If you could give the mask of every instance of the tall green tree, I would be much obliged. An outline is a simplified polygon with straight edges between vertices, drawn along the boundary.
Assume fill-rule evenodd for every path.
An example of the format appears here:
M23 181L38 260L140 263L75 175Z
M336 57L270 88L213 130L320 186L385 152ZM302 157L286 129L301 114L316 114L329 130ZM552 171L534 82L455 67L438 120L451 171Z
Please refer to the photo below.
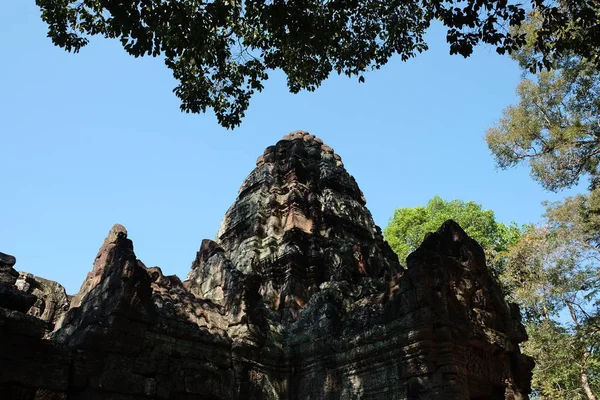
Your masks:
M552 400L589 400L597 398L598 390L598 380L600 369L597 356L594 352L582 358L582 349L597 349L597 345L593 343L591 336L582 336L583 330L577 335L553 321L549 322L544 321L536 324L531 322L527 324L528 341L522 345L522 351L535 359L536 367L533 372L532 385L534 398ZM585 371L587 392L582 386L582 371Z
M333 72L357 77L363 82L365 72L385 65L394 54L406 60L427 49L424 35L432 20L439 20L447 28L446 37L451 53L468 57L479 42L495 46L499 53L513 50L524 43L524 35L506 28L518 25L525 19L524 5L510 3L505 0L416 0L412 1L394 0L165 0L36 0L53 43L69 51L77 52L87 44L89 36L98 35L119 40L127 52L134 56L161 56L179 83L173 92L181 99L181 110L198 114L212 108L222 126L230 128L239 125L253 94L261 90L270 70L282 70L287 76L288 88L294 93L303 90L313 91ZM586 55L599 53L600 41L597 26L598 5L595 1L585 0L557 2L548 0L532 0L531 6L538 11L544 28L533 45L540 51L542 62L569 49ZM547 38L559 38L549 47Z
M561 40L583 34L576 26L565 22L564 36L548 33L545 18L533 11L520 29L526 36L526 45L511 56L523 67L524 76L517 89L519 103L505 109L502 118L486 133L486 139L499 167L506 168L528 162L532 177L548 190L556 191L574 186L583 178L589 182L589 192L565 199L561 202L548 204L542 225L528 227L517 243L513 244L505 254L505 263L500 278L512 299L521 305L526 318L529 341L524 344L523 350L534 357L537 363L532 382L538 397L545 399L581 399L596 400L600 391L600 329L598 313L600 284L600 79L597 54L573 51L561 52ZM546 49L556 48L555 56L548 65L550 69L531 74L529 68L545 56L537 44L542 36L548 38ZM569 3L576 8L590 3L577 1ZM583 35L578 37L581 44L587 40ZM598 30L598 13L593 28ZM559 6L565 6L566 2L558 2Z
M586 216L589 207L586 196L580 195L555 204L548 204L543 224L529 227L522 235L519 241L512 245L506 255L506 261L500 277L511 298L523 307L530 339L523 347L524 352L534 357L537 364L534 370L533 384L539 397L550 399L581 399L596 400L600 390L600 329L598 309L600 298L600 250L588 233L590 221Z
M418 247L427 233L437 230L446 220L453 219L473 238L485 249L489 265L498 273L502 270L504 261L503 256L509 245L517 241L520 235L520 229L514 224L507 225L496 221L493 211L483 209L481 205L471 201L467 202L459 200L447 201L436 195L424 206L396 209L388 225L384 230L385 237L391 247L398 255L401 262L405 262L407 255Z
M526 74L517 87L519 103L505 108L502 118L486 133L486 141L499 167L506 168L525 163L529 164L532 177L548 190L556 191L576 185L582 177L589 179L591 189L600 186L600 70L596 61L571 52L553 60L550 70L544 70L534 75L527 75L528 67L541 56L536 45L543 23L538 14L532 14L519 30L526 35L526 45L519 51L513 54L513 58L518 61Z

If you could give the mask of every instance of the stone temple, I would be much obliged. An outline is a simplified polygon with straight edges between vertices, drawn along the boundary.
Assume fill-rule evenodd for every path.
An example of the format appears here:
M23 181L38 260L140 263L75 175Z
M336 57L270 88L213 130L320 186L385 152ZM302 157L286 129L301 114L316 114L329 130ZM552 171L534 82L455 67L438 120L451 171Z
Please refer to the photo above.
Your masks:
M517 306L506 302L499 285L487 269L483 249L453 221L445 222L436 232L428 234L419 248L408 257L406 268L401 266L366 207L363 194L334 151L315 136L301 131L289 134L261 155L222 222L217 241L203 240L186 279L164 275L159 267L148 268L137 258L125 227L115 224L99 250L91 270L77 295L68 297L60 284L14 270L15 258L0 252L0 399L20 400L257 399L528 399L533 361L520 353L519 344L527 339Z

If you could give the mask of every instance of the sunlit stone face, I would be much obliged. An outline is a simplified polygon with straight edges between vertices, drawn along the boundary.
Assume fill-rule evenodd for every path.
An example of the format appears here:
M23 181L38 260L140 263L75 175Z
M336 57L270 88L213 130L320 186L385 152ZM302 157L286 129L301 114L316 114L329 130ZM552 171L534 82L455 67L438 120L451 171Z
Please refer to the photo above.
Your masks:
M247 274L258 274L264 278L260 291L273 309L294 320L299 310L319 288L323 282L332 281L354 282L357 278L376 279L395 274L400 268L366 207L364 197L354 179L345 169L340 157L319 139L305 132L299 131L287 135L274 146L269 146L257 161L257 166L244 181L234 204L228 211L219 230L218 239L237 269Z

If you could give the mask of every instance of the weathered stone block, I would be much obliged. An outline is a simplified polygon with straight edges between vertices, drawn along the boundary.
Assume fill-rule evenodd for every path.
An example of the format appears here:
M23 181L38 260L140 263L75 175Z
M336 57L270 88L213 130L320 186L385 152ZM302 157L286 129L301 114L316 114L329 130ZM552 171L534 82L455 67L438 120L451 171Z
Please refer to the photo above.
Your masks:
M69 300L61 286L29 274L15 275L14 258L0 252L0 397L14 400L57 399L81 400L202 399L422 399L527 399L533 362L519 353L519 343L527 339L518 308L505 302L499 286L487 270L483 249L451 220L426 237L422 245L407 258L408 268L403 268L374 223L362 193L353 177L344 168L339 155L313 135L298 130L266 150L241 186L237 199L225 215L216 241L203 240L186 281L164 275L160 267L148 268L136 257L125 227L116 224L109 232L79 293Z

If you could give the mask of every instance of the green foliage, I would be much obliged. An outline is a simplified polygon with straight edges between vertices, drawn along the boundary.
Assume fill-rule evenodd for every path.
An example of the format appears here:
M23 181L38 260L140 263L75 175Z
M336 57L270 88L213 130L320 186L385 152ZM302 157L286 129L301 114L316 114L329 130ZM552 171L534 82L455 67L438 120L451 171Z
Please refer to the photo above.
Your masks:
M555 191L575 185L583 175L590 179L592 188L600 184L599 167L600 163L600 73L598 61L575 56L571 53L553 60L552 70L539 72L532 78L524 78L517 87L519 103L505 109L502 117L493 128L489 129L486 135L486 140L500 168L507 168L525 162L529 163L532 176L546 188ZM525 70L540 57L537 45L544 25L538 14L533 14L520 31L526 34L526 45L513 55Z
M391 0L295 0L291 1L229 0L136 0L127 2L110 0L36 0L53 43L69 51L77 52L88 43L88 36L98 35L119 40L128 53L135 56L162 56L180 84L173 90L182 101L181 109L186 112L198 113L213 109L220 123L229 128L239 125L253 94L261 90L270 70L281 69L287 74L289 91L315 90L331 72L357 77L363 83L365 71L381 68L396 53L405 61L428 48L423 37L432 20L437 19L447 27L446 39L450 46L450 53L469 56L478 43L492 44L500 54L513 51L524 44L525 36L521 30L506 28L519 26L526 16L522 4L510 4L505 0L467 0L460 2L449 0L421 0L413 1ZM552 61L572 53L588 59L595 65L600 65L600 30L597 23L600 15L598 2L587 0L555 2L542 0L531 2L539 21L535 34L527 41L537 56L530 59L529 68L549 67Z
M532 16L537 20L535 32L528 41L529 47L536 53L535 57L530 59L528 66L533 72L544 67L548 69L552 67L552 63L568 56L575 56L586 59L597 66L600 66L600 26L598 22L600 18L600 3L595 0L563 0L545 1L532 1L533 9Z
M600 264L600 78L598 51L598 2L570 2L558 2L554 13L555 23L564 25L553 31L548 28L547 14L534 11L519 30L527 36L525 46L511 56L520 63L526 75L532 65L539 66L550 53L552 62L544 64L552 69L522 79L517 89L519 103L504 110L503 117L486 134L487 143L501 169L525 162L529 163L531 175L547 189L555 191L575 185L583 176L590 181L590 193L567 198L560 203L547 203L543 225L529 226L505 254L505 263L500 278L510 298L522 306L530 340L523 345L523 351L537 360L532 382L536 397L546 399L582 399L595 400L600 392L600 326L599 322ZM568 21L563 15L580 18L577 24ZM565 45L570 39L573 47L567 50ZM596 28L590 28L590 20Z
M523 344L522 351L535 359L536 363L532 383L535 398L548 399L586 399L587 397L582 387L580 373L580 358L577 349L581 347L578 343L578 338L562 327L552 322L544 322L537 324L528 323L527 330L530 339ZM590 387L593 393L600 393L600 367L597 356L586 360L588 374L591 378Z
M473 238L484 248L490 265L498 272L503 268L503 253L511 243L516 242L520 235L520 230L515 224L507 225L497 222L492 210L483 210L481 205L471 201L467 202L458 200L446 201L437 196L428 202L425 207L403 208L396 209L393 216L388 225L384 230L385 237L391 247L398 255L401 262L405 262L407 255L418 247L427 233L435 231L448 219L453 219Z
M594 203L589 196L580 195L568 198L560 203L548 204L544 222L541 226L530 226L523 233L519 241L512 245L506 255L506 262L500 278L512 299L521 305L528 325L529 340L524 346L524 351L535 358L537 365L534 371L534 384L540 398L557 399L575 399L580 398L595 399L594 393L600 393L600 326L599 322L600 280L600 249L597 245L597 215L590 211Z
M392 56L397 55L406 60L427 49L424 35L432 20L439 20L447 29L446 37L451 53L468 57L478 43L491 44L501 54L514 51L526 42L524 32L515 28L525 20L525 5L511 4L505 0L420 0L414 1L392 0L275 0L271 1L251 0L135 0L126 2L111 0L36 0L53 43L69 51L77 52L87 44L89 36L98 35L119 40L127 52L134 56L164 56L165 62L179 83L174 92L181 100L181 110L196 113L214 110L220 124L229 128L239 125L253 94L261 90L270 70L281 69L287 76L289 91L316 90L331 72L358 77L359 82L364 82L364 73L386 64ZM597 22L600 16L600 7L598 1L586 0L569 1L537 0L530 3L539 21L535 34L528 39L528 47L535 50L536 57L530 58L529 68L549 67L553 61L571 53L589 59L593 65L600 65L600 30Z
M526 17L523 9L501 0L468 0L458 3L451 0L423 0L413 1L391 0L294 0L290 1L232 0L136 0L127 2L110 0L35 0L49 29L48 34L54 44L76 53L88 43L88 36L98 35L119 40L127 52L134 56L164 56L166 64L180 84L173 90L181 100L182 111L196 113L213 109L221 125L230 128L239 125L252 95L261 90L270 70L279 69L284 71L290 91L315 90L331 72L359 77L362 82L366 71L380 68L395 54L406 60L427 49L423 36L433 19L439 20L448 28L447 35L451 53L469 56L478 42L492 44L502 51L513 49L520 40L506 33L502 25L516 25Z
M467 233L481 244L488 256L488 262L501 281L509 299L518 303L523 311L529 339L523 346L523 352L533 357L536 362L532 383L535 397L543 399L582 399L595 400L600 389L600 248L598 239L600 194L594 190L591 194L570 197L559 203L548 203L542 226L528 225L520 229L513 224L507 225L496 222L492 211L484 210L478 203L455 200L445 201L436 195L425 207L403 208L397 209L384 232L389 244L402 260L419 245L427 232L434 231L447 219L455 219Z
M585 195L581 194L572 197L568 197L561 202L551 203L545 203L547 207L546 214L547 219L552 225L553 229L568 232L571 237L576 238L580 246L584 249L594 251L600 248L600 189L595 189Z

